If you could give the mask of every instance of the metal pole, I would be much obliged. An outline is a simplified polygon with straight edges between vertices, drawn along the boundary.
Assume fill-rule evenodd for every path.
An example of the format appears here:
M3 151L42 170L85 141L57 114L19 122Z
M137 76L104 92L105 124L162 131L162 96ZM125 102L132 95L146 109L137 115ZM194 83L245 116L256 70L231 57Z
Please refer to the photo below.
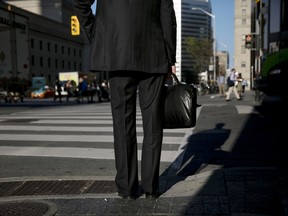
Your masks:
M205 10L201 8L195 7L191 8L193 10L199 10L201 11L207 15L213 18L213 27L214 25L213 34L213 77L215 81L216 79L216 19L215 15L212 14Z
M210 16L212 17L214 22L213 23L214 27L213 31L213 35L214 41L213 40L214 44L213 44L214 46L213 52L214 58L214 69L213 67L214 71L214 81L216 81L216 17L213 15Z

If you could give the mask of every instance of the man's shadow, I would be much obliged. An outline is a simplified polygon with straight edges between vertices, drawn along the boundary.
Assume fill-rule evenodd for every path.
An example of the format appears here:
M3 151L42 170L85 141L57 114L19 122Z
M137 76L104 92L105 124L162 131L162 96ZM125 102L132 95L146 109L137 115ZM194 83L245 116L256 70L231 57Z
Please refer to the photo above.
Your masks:
M175 184L180 181L184 180L187 176L195 174L199 172L203 169L210 164L223 165L222 158L226 158L229 153L222 150L221 147L226 141L229 138L231 131L230 129L224 129L224 123L217 123L213 129L203 130L195 129L190 137L187 138L187 144L183 147L183 151L167 169L161 174L160 178L175 177L173 183L168 186L167 190Z

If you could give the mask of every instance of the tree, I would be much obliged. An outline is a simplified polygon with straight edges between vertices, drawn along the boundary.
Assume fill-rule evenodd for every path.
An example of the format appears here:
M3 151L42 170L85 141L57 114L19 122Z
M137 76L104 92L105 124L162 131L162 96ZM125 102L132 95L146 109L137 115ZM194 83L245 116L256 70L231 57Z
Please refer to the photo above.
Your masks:
M185 40L186 48L187 46L187 51L191 56L191 57L193 60L193 67L192 69L198 73L197 75L202 72L207 70L208 66L209 65L211 56L213 56L213 50L212 48L213 40L207 39L200 39L192 37L187 37Z

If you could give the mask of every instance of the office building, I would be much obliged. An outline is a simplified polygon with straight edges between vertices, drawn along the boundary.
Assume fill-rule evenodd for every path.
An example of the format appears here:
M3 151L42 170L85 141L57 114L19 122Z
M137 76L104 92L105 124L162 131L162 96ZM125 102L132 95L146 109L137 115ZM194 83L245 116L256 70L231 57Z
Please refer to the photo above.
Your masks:
M199 8L210 13L212 13L211 3L210 0L174 0L175 9L177 21L178 28L177 43L177 70L183 82L192 83L198 82L198 74L203 71L196 71L193 67L195 63L193 58L187 50L187 46L185 40L190 37L201 39L208 39L213 40L213 34L212 17L206 14L199 10L194 10L191 8ZM210 72L212 72L214 67L210 68ZM206 70L209 71L209 66L208 64Z
M28 86L31 81L32 77L45 77L48 85L53 85L57 77L59 72L72 71L84 71L88 70L87 57L88 53L86 44L82 37L71 36L70 22L70 18L73 13L72 7L65 0L49 1L38 1L12 1L0 2L0 38L1 42L0 53L0 78L3 82L0 82L0 88L4 88L3 80L16 80L23 82Z
M235 0L235 6L234 4L235 9L234 22L234 66L237 72L242 73L242 77L247 80L250 85L251 70L252 72L251 65L251 52L255 52L254 51L253 49L246 48L245 43L246 35L255 33L251 32L252 7L252 0Z

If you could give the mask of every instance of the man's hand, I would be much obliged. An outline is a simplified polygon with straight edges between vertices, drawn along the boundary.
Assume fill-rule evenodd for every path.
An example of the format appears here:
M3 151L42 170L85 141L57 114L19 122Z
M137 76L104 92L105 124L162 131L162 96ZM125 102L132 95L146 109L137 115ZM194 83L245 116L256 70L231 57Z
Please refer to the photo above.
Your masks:
M171 67L171 72L175 74L176 74L176 66L174 65L172 66Z

